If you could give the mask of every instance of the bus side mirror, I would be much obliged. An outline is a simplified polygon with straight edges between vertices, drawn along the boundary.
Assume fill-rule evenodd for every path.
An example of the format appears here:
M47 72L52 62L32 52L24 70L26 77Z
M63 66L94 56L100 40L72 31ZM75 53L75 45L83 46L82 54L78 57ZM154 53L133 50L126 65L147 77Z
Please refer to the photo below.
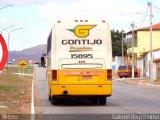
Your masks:
M42 67L46 67L45 58L46 57L41 57L41 65Z

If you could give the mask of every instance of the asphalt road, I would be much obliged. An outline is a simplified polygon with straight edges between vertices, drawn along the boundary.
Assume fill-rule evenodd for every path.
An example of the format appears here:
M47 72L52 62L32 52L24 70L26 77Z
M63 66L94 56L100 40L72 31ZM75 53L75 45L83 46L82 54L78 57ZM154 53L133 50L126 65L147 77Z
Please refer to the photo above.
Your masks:
M131 84L120 82L113 80L113 95L107 99L107 103L105 106L95 105L90 104L90 101L85 99L76 100L72 100L68 103L63 103L60 105L52 105L48 99L47 91L47 87L45 75L45 68L40 67L36 67L35 72L36 75L35 80L37 81L37 85L38 95L40 106L40 114L44 117L40 117L43 119L52 120L54 117L54 120L67 120L65 119L72 120L88 120L92 119L97 120L95 119L102 120L106 120L106 118L114 118L113 114L160 114L160 88L159 88L148 86Z

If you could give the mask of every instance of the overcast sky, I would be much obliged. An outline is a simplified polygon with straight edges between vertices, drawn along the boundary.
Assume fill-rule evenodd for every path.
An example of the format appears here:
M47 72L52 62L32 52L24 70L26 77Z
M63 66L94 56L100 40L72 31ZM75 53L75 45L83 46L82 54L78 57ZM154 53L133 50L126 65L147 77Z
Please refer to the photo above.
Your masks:
M131 23L134 22L137 28L147 26L149 25L149 8L148 10L148 14L145 19L145 14L148 6L147 3L150 0L42 0L0 0L0 8L2 8L8 4L15 4L11 7L7 7L4 9L0 9L0 31L2 30L1 28L5 28L9 26L16 25L7 29L9 32L20 27L24 28L10 33L10 50L20 50L40 44L46 44L47 37L51 28L51 26L55 21L65 19L91 19L93 18L104 19L108 21L110 25L111 29L115 29L128 31L131 30ZM151 0L152 4L154 5L153 10L153 23L157 23L160 22L160 0ZM7 32L3 31L3 36L7 42ZM138 14L137 12L141 13L143 14Z

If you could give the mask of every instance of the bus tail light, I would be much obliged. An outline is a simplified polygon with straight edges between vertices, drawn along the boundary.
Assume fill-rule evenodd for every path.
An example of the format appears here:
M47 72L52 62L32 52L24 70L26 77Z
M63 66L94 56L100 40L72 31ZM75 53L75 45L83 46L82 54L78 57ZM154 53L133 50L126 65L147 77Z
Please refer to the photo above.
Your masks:
M107 80L110 80L111 82L112 78L112 69L107 69Z
M52 79L53 81L57 81L57 70L52 70Z

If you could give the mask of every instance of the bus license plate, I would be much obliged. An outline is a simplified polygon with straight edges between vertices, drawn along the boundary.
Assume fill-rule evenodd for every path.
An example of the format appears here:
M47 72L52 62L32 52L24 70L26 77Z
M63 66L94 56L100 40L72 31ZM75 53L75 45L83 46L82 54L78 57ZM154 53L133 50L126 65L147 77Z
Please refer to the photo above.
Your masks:
M83 78L81 79L89 80L87 79L92 79L92 76L90 75L86 75L81 77Z

